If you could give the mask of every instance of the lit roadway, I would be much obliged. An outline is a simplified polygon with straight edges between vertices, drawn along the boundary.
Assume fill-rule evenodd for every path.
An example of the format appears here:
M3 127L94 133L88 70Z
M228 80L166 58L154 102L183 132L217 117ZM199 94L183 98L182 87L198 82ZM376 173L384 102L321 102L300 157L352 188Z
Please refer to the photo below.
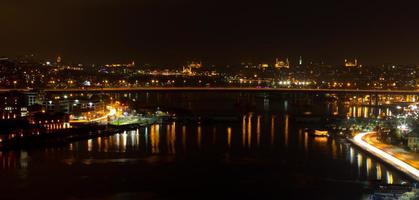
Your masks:
M364 141L363 137L369 134L371 134L374 132L362 132L355 136L353 140L354 143L363 149L374 155L395 167L396 168L404 172L416 180L419 181L419 170L416 168L403 161L396 156L391 155L380 149Z
M70 123L83 123L96 122L104 120L107 120L108 117L113 116L117 114L117 112L115 108L111 108L107 114L103 116L96 118L88 120L70 120Z
M104 116L89 120L92 122L100 121L103 120L107 120L108 117L116 115L117 112L115 108L111 108L108 114L104 115Z
M369 90L361 89L322 89L300 88L275 88L241 87L116 87L114 88L73 88L51 89L40 89L46 92L52 93L71 92L125 92L146 91L144 92L153 91L161 91L174 92L178 91L199 92L203 91L210 92L267 92L290 93L351 93L362 94L360 93L369 94L388 94L415 95L419 95L419 90L379 90L373 89ZM0 89L0 93L5 92L14 91L30 92L32 89Z
M251 92L267 92L290 93L351 93L380 94L396 94L415 95L419 95L419 90L369 90L347 89L318 89L296 88L267 88L245 87L123 87L119 88L89 88L59 89L46 89L43 91L52 93L57 92L57 93L64 92L125 92L146 91L144 92L153 91L161 91L174 92L178 91L180 92L184 91L193 92Z

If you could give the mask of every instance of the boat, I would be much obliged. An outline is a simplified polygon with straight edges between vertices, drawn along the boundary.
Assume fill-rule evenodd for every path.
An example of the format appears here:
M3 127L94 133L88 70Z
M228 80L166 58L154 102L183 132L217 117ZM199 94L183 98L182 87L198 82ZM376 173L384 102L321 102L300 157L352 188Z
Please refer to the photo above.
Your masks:
M310 135L314 137L329 137L329 132L326 130L314 130L310 132Z

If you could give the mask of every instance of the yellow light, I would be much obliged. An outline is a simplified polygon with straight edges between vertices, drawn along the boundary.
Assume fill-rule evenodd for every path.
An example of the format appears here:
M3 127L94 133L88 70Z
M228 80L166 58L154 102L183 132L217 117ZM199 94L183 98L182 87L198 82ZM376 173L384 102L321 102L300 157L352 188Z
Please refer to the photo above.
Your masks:
M367 135L372 133L370 132L362 132L364 133L360 133L354 137L354 142L360 146L364 148L375 155L376 155L386 161L395 165L395 167L411 175L417 179L418 181L419 179L419 170L415 168L403 161L402 161L378 148L370 144L369 144L362 139L362 138Z

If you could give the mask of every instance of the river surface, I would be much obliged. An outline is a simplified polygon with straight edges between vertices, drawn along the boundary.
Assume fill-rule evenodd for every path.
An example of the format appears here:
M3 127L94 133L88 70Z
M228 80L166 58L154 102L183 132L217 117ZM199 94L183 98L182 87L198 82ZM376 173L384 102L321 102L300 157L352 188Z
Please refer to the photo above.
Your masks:
M396 184L409 181L406 177L354 147L342 139L310 137L306 128L324 126L323 122L302 122L298 120L302 113L330 118L344 114L362 117L372 115L373 109L347 107L340 102L329 102L314 95L299 95L261 96L250 94L178 93L170 94L119 94L114 97L130 99L132 106L137 109L158 107L177 111L180 119L187 116L201 119L207 116L234 116L238 120L217 121L181 120L164 124L158 124L133 130L129 130L114 135L75 142L59 147L0 152L0 199L217 199L365 199L369 192L368 186L376 182Z

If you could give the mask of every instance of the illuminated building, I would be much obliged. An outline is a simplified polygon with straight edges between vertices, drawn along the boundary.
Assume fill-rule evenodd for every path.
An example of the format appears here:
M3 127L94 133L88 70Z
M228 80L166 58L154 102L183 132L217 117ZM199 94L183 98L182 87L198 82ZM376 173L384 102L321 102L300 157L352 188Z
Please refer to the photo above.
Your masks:
M36 94L34 93L22 93L14 91L12 91L0 95L0 119L4 120L11 119L15 119L27 116L28 114L28 107L36 104Z
M278 69L285 68L289 68L290 66L290 64L288 59L287 57L285 61L281 60L280 61L277 57L275 64L275 68Z
M92 97L79 97L76 99L71 99L66 95L62 96L49 96L44 99L43 104L44 107L48 113L67 113L65 114L74 113L79 113L88 111L103 110L105 109L105 104L101 97L97 95L93 95Z
M57 65L60 65L62 61L62 59L59 55L56 60Z
M192 73L192 69L187 67L188 66L184 67L183 68L182 72L185 74L191 75Z
M193 73L193 69L198 69L202 67L202 62L192 62L188 63L188 65L183 67L183 73L185 74L192 75Z
M69 113L70 109L70 105L69 100L65 99L56 99L50 100L48 99L43 102L43 106L44 106L47 112L54 113L62 112L65 113Z
M193 69L197 69L202 67L202 62L190 62L188 65L188 67Z
M301 66L303 64L303 60L301 55L299 58L299 65Z
M261 64L258 66L262 69L265 69L269 67L269 64Z
M68 114L58 113L53 113L55 114L49 113L36 113L28 117L28 120L30 124L36 124L36 125L44 127L49 130L54 130L70 128L69 120L69 116Z
M112 68L122 67L126 67L130 68L131 67L135 67L135 63L133 60L131 63L125 64L117 63L109 64L105 64L105 67Z
M358 63L357 59L354 59L353 61L346 59L345 60L345 64L344 62L345 67L358 67Z

